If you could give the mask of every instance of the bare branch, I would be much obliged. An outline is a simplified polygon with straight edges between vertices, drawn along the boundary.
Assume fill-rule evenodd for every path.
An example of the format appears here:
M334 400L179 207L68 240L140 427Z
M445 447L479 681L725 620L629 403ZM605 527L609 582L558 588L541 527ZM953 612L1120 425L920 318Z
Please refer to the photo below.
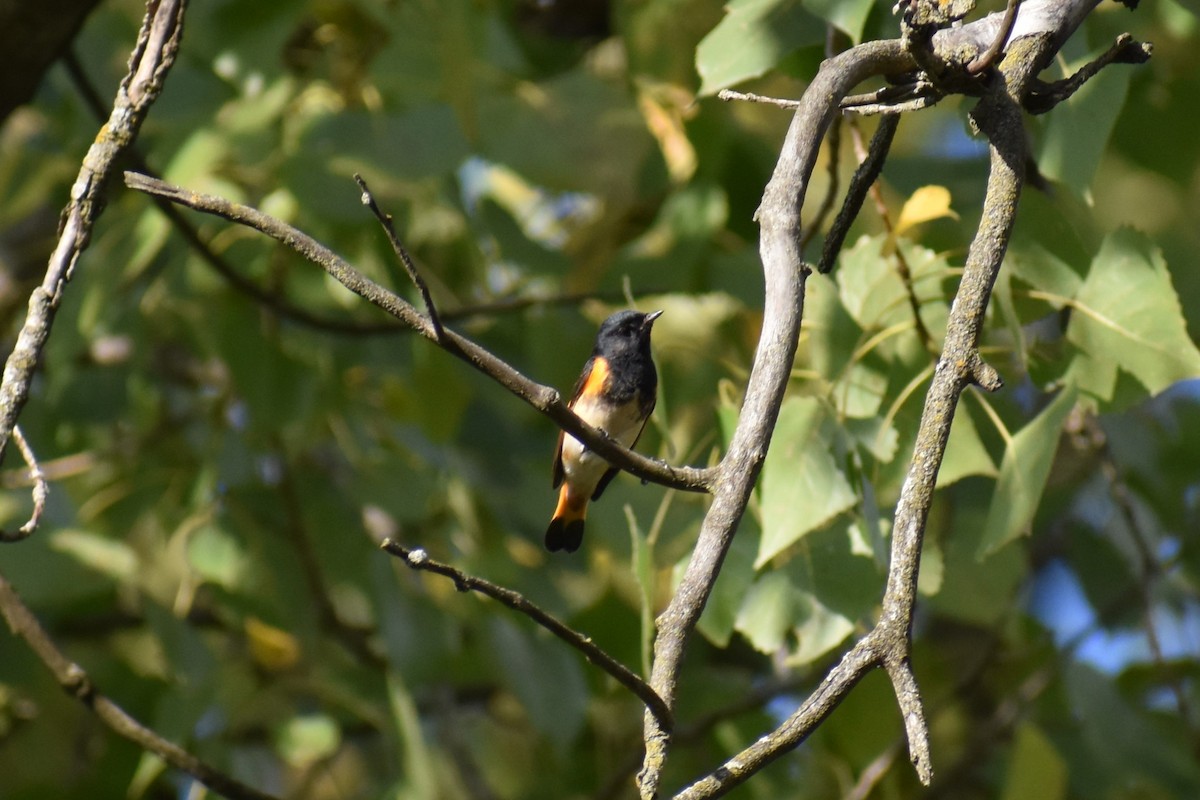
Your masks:
M588 660L602 669L637 696L645 705L648 713L653 715L669 730L672 724L672 712L649 684L598 646L589 638L577 632L517 592L464 573L449 565L434 561L421 549L409 549L389 539L385 539L381 546L386 552L397 557L412 569L432 572L450 578L459 591L474 591L485 595L516 611L526 615L560 639L581 652Z
M396 233L391 215L386 213L379 207L364 178L360 174L356 173L352 176L362 191L362 202L373 214L383 227L395 254L400 260L421 297L436 340L440 342L444 336L442 324L426 283L420 274L413 260Z
M1024 101L1024 108L1032 114L1043 114L1071 96L1104 67L1114 63L1138 64L1147 62L1152 53L1152 46L1147 43L1136 42L1127 32L1119 36L1111 47L1093 61L1089 62L1066 79L1047 84L1035 82L1031 91Z
M167 764L191 775L211 790L234 800L273 800L273 796L246 785L209 765L140 723L109 698L101 693L83 668L69 659L57 647L34 615L4 576L0 574L0 612L12 632L23 640L50 671L63 690L86 706L113 732L163 759Z
M806 271L799 250L801 227L800 212L823 135L838 112L838 102L856 85L870 75L901 72L913 68L913 61L898 42L875 42L857 46L825 62L802 98L757 215L761 226L760 251L765 277L765 299L762 331L739 419L715 489L714 500L704 520L696 546L675 596L659 619L651 684L669 707L673 707L684 648L707 601L758 476L777 417L794 358L802 312ZM646 753L638 784L643 798L656 797L669 743L669 731L647 714L644 730Z
M80 254L88 245L93 227L102 210L104 189L117 161L126 151L134 139L146 114L160 92L167 72L174 61L180 42L186 0L148 0L147 10L126 77L121 84L108 122L100 129L83 162L71 192L71 199L64 211L58 242L50 258L43 281L30 295L27 315L12 352L6 361L0 386L0 460L4 454L19 416L29 396L29 387L51 329L55 315Z
M582 420L568 407L557 390L534 382L481 346L449 329L443 329L443 337L439 340L429 320L407 301L367 278L330 250L299 230L255 209L217 197L193 192L134 172L125 172L125 181L129 187L257 230L278 240L323 269L346 288L390 314L418 333L495 380L515 395L524 400L615 466L647 481L673 488L696 492L709 492L718 474L715 468L676 467L645 456L622 446Z
M26 538L35 532L41 521L49 491L46 476L33 451L18 426L14 426L12 436L28 468L27 475L33 486L32 492L33 506L30 519L15 532L0 530L0 541L11 542L19 541Z
M717 97L725 102L737 100L767 104L786 109L794 110L800 106L800 101L783 98L777 98L751 93L740 92L728 89L718 91Z
M825 275L832 270L851 226L856 218L869 191L879 177L899 123L899 115L889 115L882 118L869 146L866 157L862 159L852 178L841 208L825 240L818 271Z

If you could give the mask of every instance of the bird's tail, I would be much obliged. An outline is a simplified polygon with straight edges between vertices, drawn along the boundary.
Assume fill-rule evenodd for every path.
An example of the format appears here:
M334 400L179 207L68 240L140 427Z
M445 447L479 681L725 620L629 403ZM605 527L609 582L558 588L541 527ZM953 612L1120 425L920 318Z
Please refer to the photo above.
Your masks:
M573 552L579 548L583 535L588 500L586 495L572 493L570 483L564 483L560 491L558 504L545 535L545 547L552 552L562 550Z

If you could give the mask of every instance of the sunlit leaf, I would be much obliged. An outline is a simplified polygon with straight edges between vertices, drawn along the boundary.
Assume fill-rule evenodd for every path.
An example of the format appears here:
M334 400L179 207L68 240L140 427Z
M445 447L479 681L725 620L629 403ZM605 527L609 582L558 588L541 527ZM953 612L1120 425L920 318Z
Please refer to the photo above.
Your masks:
M54 532L51 537L51 542L54 549L67 554L89 568L121 582L132 580L136 575L138 568L138 559L136 553L124 542L113 540L87 531L67 529Z
M855 44L861 41L864 26L875 0L803 0L803 6L817 16L846 33Z
M236 539L228 532L214 525L206 525L191 533L188 540L188 559L193 569L205 580L230 588L235 588L239 581L246 565L244 553Z
M951 209L951 194L945 186L927 185L916 190L905 203L897 220L894 228L896 235L902 235L916 225L942 218L958 219L958 215Z
M289 669L298 662L301 654L299 643L293 635L286 631L266 623L255 617L247 617L244 623L244 628L250 653L256 663L261 667L269 671L281 671Z
M759 567L838 514L852 507L857 500L857 496L831 454L821 427L827 422L826 410L817 400L809 398L792 398L783 403L772 444L763 467L761 484L763 535L755 565Z
M759 577L750 587L746 593L736 620L736 629L745 636L755 648L763 652L772 653L780 649L787 641L790 632L806 607L805 601L798 589L793 586L787 574L782 571L770 571Z
M971 412L966 406L973 405L966 397L959 402L951 427L950 439L937 478L937 484L939 488L948 486L965 477L972 475L996 476L996 468L993 460L982 442Z
M1074 301L1067 336L1087 356L1088 362L1079 361L1075 367L1079 374L1094 375L1099 369L1108 377L1118 368L1134 375L1151 394L1157 394L1176 381L1200 376L1200 353L1189 337L1181 307L1161 252L1143 236L1123 229L1107 237ZM1111 383L1100 380L1087 382L1088 389L1097 388L1101 399L1112 399Z
M308 767L334 754L341 744L342 739L341 728L333 718L324 714L315 713L295 716L285 722L275 733L275 746L281 757L292 766L303 768Z
M761 76L798 48L821 43L824 38L824 26L820 20L805 10L800 0L731 0L726 7L727 15L700 43L696 51L696 66L702 80L699 95L706 96L750 78Z
M743 530L739 536L735 537L726 556L722 569L697 626L701 633L714 644L721 647L727 646L736 627L746 594L755 577L754 564L755 541L748 535L751 531ZM676 572L677 580L682 577L682 570L686 567L687 559L683 559L677 566ZM750 524L743 521L743 528Z

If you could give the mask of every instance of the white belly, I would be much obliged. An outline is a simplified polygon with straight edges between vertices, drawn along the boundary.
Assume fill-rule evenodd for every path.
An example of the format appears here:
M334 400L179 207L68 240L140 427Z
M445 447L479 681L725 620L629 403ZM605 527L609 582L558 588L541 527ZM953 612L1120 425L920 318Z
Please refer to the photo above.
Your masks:
M636 403L624 410L614 411L613 407L595 399L580 399L573 408L576 414L590 424L605 431L611 438L626 447L631 447L637 438L644 424L638 417ZM582 443L567 433L563 440L562 460L566 482L590 494L605 472L613 467L600 456L584 447Z

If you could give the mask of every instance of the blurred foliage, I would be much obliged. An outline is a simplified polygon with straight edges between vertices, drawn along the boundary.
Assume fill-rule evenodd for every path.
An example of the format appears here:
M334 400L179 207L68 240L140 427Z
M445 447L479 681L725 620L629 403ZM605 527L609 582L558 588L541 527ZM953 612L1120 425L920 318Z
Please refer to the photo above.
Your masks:
M71 286L21 425L54 480L48 517L35 538L3 548L4 570L64 647L112 697L154 728L251 784L293 798L629 797L640 748L641 708L622 688L526 621L439 578L413 574L375 549L385 535L524 593L636 668L706 509L706 500L619 478L593 510L583 551L552 559L539 545L549 510L553 425L429 343L404 333L353 335L288 321L228 285L143 197L117 187ZM443 311L484 307L452 324L539 381L569 388L600 319L632 296L640 307L667 309L654 334L662 388L642 450L675 462L709 463L731 433L757 334L762 286L752 216L789 119L776 108L716 101L725 85L795 98L822 58L828 20L854 40L896 35L888 3L770 0L417 0L212 0L191 5L183 51L138 145L168 180L256 205L297 225L397 292L413 293L349 176L362 171L413 251ZM1079 64L1125 30L1156 45L1150 65L1112 67L1028 130L1049 190L1028 190L985 331L984 352L1007 383L995 396L969 390L960 405L926 538L914 662L930 714L938 797L1177 798L1200 796L1200 540L1199 371L1200 139L1191 134L1200 87L1196 5L1146 0L1135 14L1105 2L1072 41L1051 73ZM965 129L966 102L948 101L904 120L881 185L892 228L869 203L833 275L810 278L799 359L759 488L686 660L667 788L693 780L754 740L791 709L875 614L884 583L890 523L957 277L982 203L987 151ZM5 799L184 796L189 782L98 726L15 638L0 637L0 771ZM98 123L61 67L0 130L0 312L11 335L53 240L55 218ZM736 791L735 797L839 798L882 763L871 798L918 795L887 681L870 676L804 746ZM264 289L328 321L377 323L382 316L279 245L241 228L193 217L211 248ZM84 70L104 98L118 82L143 9L136 0L110 0L90 18L75 46ZM17 465L9 461L0 522L15 528L30 510ZM837 168L844 186L871 119L845 122ZM809 197L814 211L829 183L822 166ZM900 262L907 266L922 325L916 325Z

